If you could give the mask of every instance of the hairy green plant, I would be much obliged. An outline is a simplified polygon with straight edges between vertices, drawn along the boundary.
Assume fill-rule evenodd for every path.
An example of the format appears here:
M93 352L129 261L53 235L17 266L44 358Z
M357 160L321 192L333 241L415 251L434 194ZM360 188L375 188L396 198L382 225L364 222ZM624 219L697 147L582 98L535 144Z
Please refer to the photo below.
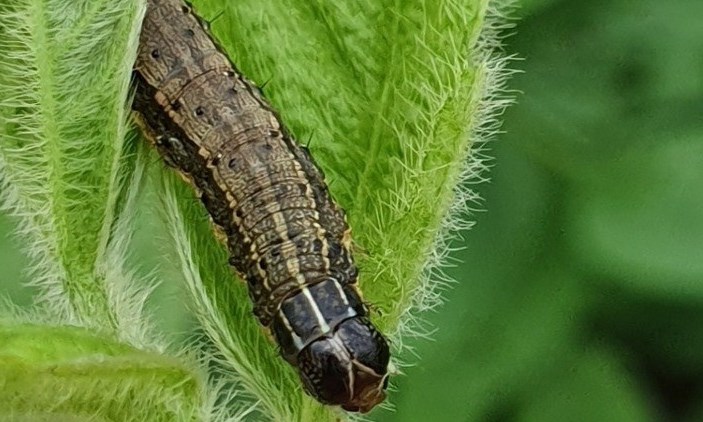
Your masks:
M18 221L18 234L31 258L35 307L28 316L8 305L0 330L0 411L22 418L61 416L78 420L244 419L250 413L273 420L335 420L341 413L313 401L302 392L295 374L282 360L253 317L245 289L226 266L226 251L215 239L203 208L194 200L194 192L161 165L157 171L163 215L190 299L188 304L207 340L172 347L152 328L143 304L154 282L139 279L126 262L134 225L135 210L147 163L156 156L129 132L129 79L145 4L138 0L12 0L0 6L0 171L2 207ZM389 335L396 356L402 356L404 335L426 333L418 323L422 312L435 306L447 281L439 271L452 234L467 225L460 214L475 196L464 187L468 181L478 181L484 165L479 146L497 130L496 114L507 104L500 89L507 73L497 48L506 0L292 2L286 5L248 0L235 3L223 1L194 2L204 19L217 16L211 30L244 73L266 88L267 95L297 138L306 141L327 177L332 193L346 210L354 232L362 289L374 310L373 320ZM53 389L62 393L52 402Z

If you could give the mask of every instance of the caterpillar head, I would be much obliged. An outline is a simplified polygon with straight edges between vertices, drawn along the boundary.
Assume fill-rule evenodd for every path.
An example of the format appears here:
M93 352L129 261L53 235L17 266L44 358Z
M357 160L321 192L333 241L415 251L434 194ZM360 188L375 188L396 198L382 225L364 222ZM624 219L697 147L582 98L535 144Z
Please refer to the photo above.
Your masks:
M341 322L333 332L312 342L303 349L298 356L298 367L301 378L307 391L321 402L340 406L347 411L357 411L365 413L384 400L388 383L388 365L390 357L388 343L367 318L358 316Z

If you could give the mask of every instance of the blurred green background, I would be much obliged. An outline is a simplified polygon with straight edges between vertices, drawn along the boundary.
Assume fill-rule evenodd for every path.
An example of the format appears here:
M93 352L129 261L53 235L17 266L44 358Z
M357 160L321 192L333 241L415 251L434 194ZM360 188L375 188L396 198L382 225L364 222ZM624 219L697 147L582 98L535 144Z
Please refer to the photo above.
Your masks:
M465 235L465 249L455 255L462 263L448 272L459 282L446 295L448 303L428 318L438 328L433 341L417 341L415 349L421 360L398 378L397 413L382 418L387 421L703 421L703 22L703 3L699 0L660 1L648 0L568 1L523 1L515 36L506 39L507 49L523 58L512 66L525 71L510 82L510 87L521 91L514 106L505 113L504 135L491 145L494 162L490 183L474 187L483 195L485 212L472 214L478 225Z
M432 341L413 340L410 344L419 358L405 357L415 365L403 369L391 397L398 411L374 413L373 417L386 421L703 421L703 40L703 1L609 0L611 1L523 0L515 36L507 38L507 50L522 57L512 67L526 71L510 80L510 88L522 91L505 115L504 134L489 146L495 159L490 183L472 187L482 194L484 211L471 214L477 226L465 234L464 249L454 254L460 263L447 271L458 281L445 295L448 303L426 318L437 328ZM13 282L29 278L22 271L26 261L11 233L14 223L0 215L0 281L17 303L28 303L28 295ZM180 292L166 282L155 295L165 330L187 332L178 303ZM146 274L155 265L138 252L134 258ZM148 229L141 238L146 253L153 240ZM141 224L151 225L154 217L145 212Z

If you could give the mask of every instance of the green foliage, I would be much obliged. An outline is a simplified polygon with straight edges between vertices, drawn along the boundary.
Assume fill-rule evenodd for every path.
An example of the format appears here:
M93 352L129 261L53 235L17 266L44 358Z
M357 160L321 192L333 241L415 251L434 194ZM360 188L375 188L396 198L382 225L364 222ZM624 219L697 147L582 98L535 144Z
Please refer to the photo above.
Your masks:
M522 92L504 117L506 134L493 146L496 163L491 183L478 187L487 208L465 241L466 250L453 255L463 262L449 273L459 281L441 312L428 318L438 329L433 342L418 344L416 350L423 360L399 380L398 413L383 415L387 421L459 420L562 421L699 421L703 415L703 297L703 255L703 162L703 64L698 53L703 47L703 27L698 23L703 4L695 0L677 2L532 0L508 45L526 59L517 66L526 70L509 84Z
M436 304L431 286L420 287L426 279L417 276L427 264L426 258L456 197L454 190L467 165L465 159L470 146L481 139L468 133L479 128L490 109L504 105L499 102L483 102L481 113L477 104L501 84L501 64L486 55L495 40L487 31L479 42L480 24L489 15L488 29L501 2L471 1L440 2L361 1L349 5L343 2L297 2L282 11L278 4L253 1L230 3L195 2L205 16L215 16L224 9L227 13L213 23L213 30L244 73L265 86L266 92L297 138L308 142L313 155L326 173L333 195L347 211L361 257L361 288L381 314L376 320L386 332L396 330L408 321L407 303L415 299L423 309ZM474 162L468 177L476 177L480 163ZM467 47L474 45L481 47L467 57ZM424 290L425 297L417 298L418 290ZM449 224L461 224L453 219Z
M144 1L109 1L16 0L0 6L0 195L30 260L31 284L35 289L31 318L21 318L12 305L0 325L0 382L8 395L7 412L21 417L137 420L240 419L248 413L274 420L336 420L340 411L319 405L303 393L293 369L285 365L252 316L244 284L239 283L228 268L224 248L215 240L207 217L191 189L161 164L146 172L146 164L159 159L129 132L129 77L135 53ZM373 318L391 337L397 357L403 351L401 334L413 333L419 313L438 304L440 280L434 272L447 252L448 233L464 225L456 216L473 194L457 186L461 180L478 180L483 165L470 150L495 132L494 114L507 104L496 96L505 76L503 59L494 56L500 3L481 0L340 3L300 2L286 6L254 1L195 3L204 18L225 12L213 25L213 32L246 75L265 85L267 93L297 138L308 142L353 227L364 293L378 313ZM185 353L171 351L152 327L144 307L148 292L155 288L133 257L152 254L155 249L167 252L158 278L184 280L187 309L196 317L198 338L180 347ZM136 214L160 208L166 228L160 232ZM140 194L148 173L157 188L158 199ZM138 243L131 241L136 227L148 227ZM204 370L191 371L195 353ZM63 391L61 399L50 401L54 388ZM48 393L33 397L29 392L37 388Z
M73 420L148 420L152 421L195 420L201 411L199 375L175 359L136 349L128 345L114 342L111 335L102 335L77 327L62 327L3 321L0 331L0 370L2 374L3 387L0 391L0 412L5 420L55 420L63 417Z
M124 162L128 110L125 104L129 87L129 68L124 64L133 61L139 29L139 17L143 10L137 1L115 4L111 2L83 2L82 7L67 8L62 1L16 1L1 7L3 59L0 70L3 75L0 108L0 165L4 205L19 217L21 237L27 242L27 252L33 259L33 284L40 287L38 301L47 306L56 317L117 331L123 336L142 336L129 313L120 314L112 302L120 295L132 295L122 281L124 269L116 265L129 239L124 220L129 218L129 194L125 192L136 169L136 160Z

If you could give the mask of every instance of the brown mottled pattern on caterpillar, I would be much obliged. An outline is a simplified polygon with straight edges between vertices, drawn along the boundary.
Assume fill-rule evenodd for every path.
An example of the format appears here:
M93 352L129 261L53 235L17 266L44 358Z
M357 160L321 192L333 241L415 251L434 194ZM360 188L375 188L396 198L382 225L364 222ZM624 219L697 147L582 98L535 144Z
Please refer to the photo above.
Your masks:
M209 35L189 5L179 0L149 0L134 73L137 87L134 109L137 120L145 135L156 147L166 162L177 169L194 185L217 228L227 240L231 263L247 282L255 314L263 325L271 330L284 358L297 368L306 390L323 403L341 405L345 410L366 412L384 399L387 384L388 346L384 338L371 323L356 287L357 270L352 258L349 231L343 212L332 200L322 174L306 150L294 142L256 86L242 76Z

